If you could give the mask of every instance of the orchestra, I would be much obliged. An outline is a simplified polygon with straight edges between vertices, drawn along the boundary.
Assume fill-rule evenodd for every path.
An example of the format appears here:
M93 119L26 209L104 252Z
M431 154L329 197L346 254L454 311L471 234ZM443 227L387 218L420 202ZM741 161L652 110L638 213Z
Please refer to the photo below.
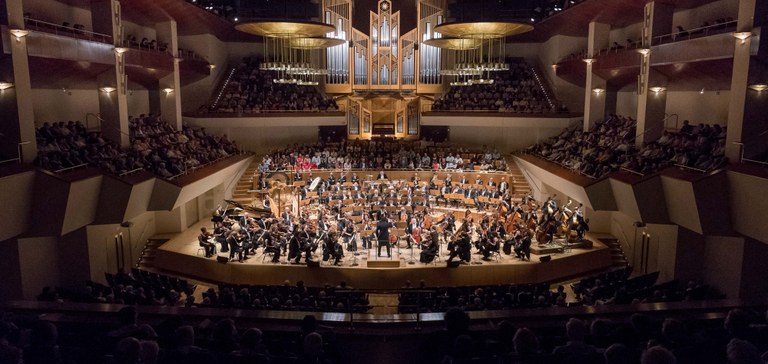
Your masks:
M446 244L447 262L470 263L474 252L487 262L500 253L525 261L530 261L532 243L551 244L557 238L565 236L565 243L584 239L588 226L582 204L572 208L572 202L559 206L555 195L551 196L539 205L530 193L516 196L504 176L498 183L491 176L485 183L478 174L474 183L464 174L454 183L449 175L441 180L435 172L429 182L421 181L417 172L407 180L390 180L384 172L362 179L354 171L348 179L346 172L339 175L331 173L324 179L294 172L294 180L308 183L292 187L303 202L298 207L281 204L279 216L267 213L250 214L237 207L233 209L218 207L211 220L214 224L213 234L203 227L198 238L200 247L204 248L206 257L215 256L216 242L221 244L221 253L228 253L229 259L242 262L259 252L272 257L271 262L280 264L284 256L292 264L311 263L318 248L324 264L342 265L346 252L358 254L359 248L367 252L376 246L376 257L392 257L392 248L404 243L404 249L418 249L418 262L432 264L440 254L442 244ZM257 185L269 185L263 175Z

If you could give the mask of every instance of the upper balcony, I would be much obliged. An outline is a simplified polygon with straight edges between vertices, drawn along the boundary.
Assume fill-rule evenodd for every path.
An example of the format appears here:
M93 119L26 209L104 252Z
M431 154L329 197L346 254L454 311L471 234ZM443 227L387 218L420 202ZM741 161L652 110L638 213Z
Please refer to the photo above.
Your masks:
M25 22L29 33L25 38L30 65L33 87L43 87L60 84L63 80L72 81L93 80L99 75L111 69L116 63L114 53L113 38L109 35L92 32L83 29L59 25L43 21L27 18ZM172 73L174 68L174 57L167 51L142 47L130 48L124 56L126 70L129 80L136 82L147 88L153 87L159 79ZM200 58L187 56L179 64L182 84L188 84L210 75L208 62ZM3 51L6 55L10 53L10 45L3 41ZM8 34L5 25L2 33ZM34 72L34 70L45 70L45 72Z
M691 30L681 34L672 34L660 36L653 39L649 55L650 67L669 78L669 90L698 90L705 86L709 88L729 89L731 77L735 42L740 42L732 34L736 22L730 22ZM610 88L618 90L636 83L643 55L639 52L641 45L635 44L628 47L614 47L600 51L592 57L594 61L592 69L596 75L606 80ZM573 55L557 63L556 73L559 77L578 86L584 86L586 78L586 66L581 55ZM759 31L751 43L751 54L757 55L759 50Z

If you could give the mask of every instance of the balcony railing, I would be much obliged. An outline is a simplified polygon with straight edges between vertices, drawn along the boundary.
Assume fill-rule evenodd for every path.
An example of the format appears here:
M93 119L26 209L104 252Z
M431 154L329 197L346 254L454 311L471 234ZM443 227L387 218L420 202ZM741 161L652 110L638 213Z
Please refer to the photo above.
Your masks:
M25 18L25 27L30 30L34 30L59 35L71 37L108 44L113 44L113 40L111 35L93 32L71 26L60 25L44 21L31 18Z
M652 45L664 44L669 43L712 35L719 34L735 30L736 28L737 20L691 29L654 37L652 41Z

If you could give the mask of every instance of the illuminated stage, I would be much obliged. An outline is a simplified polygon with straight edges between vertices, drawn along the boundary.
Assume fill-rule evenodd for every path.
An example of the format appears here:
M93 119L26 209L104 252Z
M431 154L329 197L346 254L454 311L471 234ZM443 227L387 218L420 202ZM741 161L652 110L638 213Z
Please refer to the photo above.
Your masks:
M314 267L303 264L286 264L286 256L281 256L281 263L272 263L269 257L263 257L262 248L242 263L236 262L221 263L215 258L205 258L197 242L200 227L206 226L210 229L212 224L208 221L195 224L185 231L172 237L156 251L155 267L169 273L195 278L207 282L238 284L281 284L286 280L293 282L303 280L307 286L317 286L345 281L356 288L389 289L400 288L408 280L415 283L423 279L430 286L455 286L552 282L606 268L612 264L609 248L588 234L593 243L592 249L575 249L550 255L551 261L544 263L539 261L540 256L532 254L530 262L520 260L511 255L500 254L489 261L483 261L481 255L473 248L472 263L452 268L447 267L448 252L444 243L441 248L441 254L435 262L427 264L418 262L419 248L407 249L403 240L399 241L399 247L393 249L392 258L376 257L373 250L368 251L360 250L358 256L346 251L342 266L334 266L327 262L321 262L320 266ZM316 262L321 259L319 248L315 256ZM218 253L223 257L230 253ZM409 265L412 256L415 262Z

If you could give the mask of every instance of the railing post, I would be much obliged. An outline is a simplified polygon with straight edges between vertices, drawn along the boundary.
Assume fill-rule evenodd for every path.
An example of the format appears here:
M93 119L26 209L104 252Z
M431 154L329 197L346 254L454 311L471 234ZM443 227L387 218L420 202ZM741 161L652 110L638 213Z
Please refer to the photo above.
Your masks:
M350 322L348 328L349 331L355 331L354 322L354 313L351 309L350 311Z

